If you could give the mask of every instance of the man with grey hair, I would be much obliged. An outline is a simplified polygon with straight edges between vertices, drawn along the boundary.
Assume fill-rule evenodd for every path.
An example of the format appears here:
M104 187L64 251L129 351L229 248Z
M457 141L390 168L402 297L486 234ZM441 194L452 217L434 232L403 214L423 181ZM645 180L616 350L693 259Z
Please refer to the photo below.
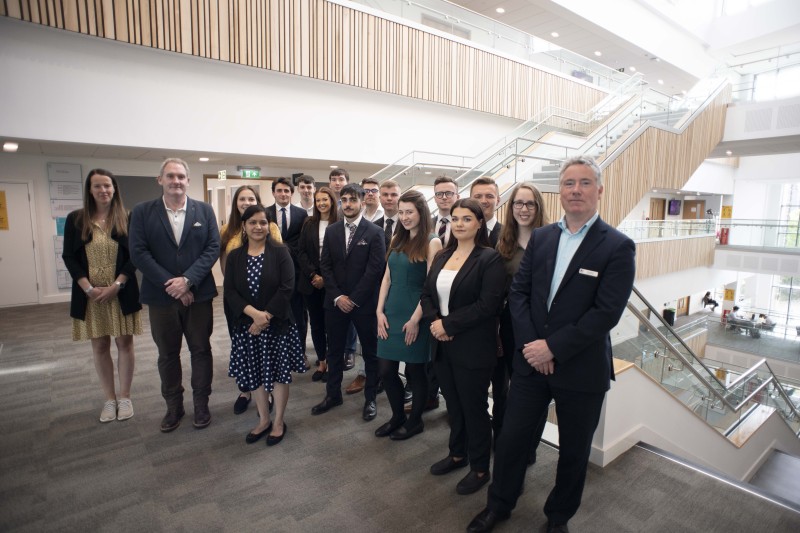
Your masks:
M561 168L559 179L560 200L566 214L560 221L534 231L512 284L508 298L515 336L514 373L508 396L504 427L497 442L492 483L489 488L487 507L472 520L466 531L489 532L499 522L509 518L522 489L535 428L551 401L555 399L560 445L555 485L544 505L548 532L568 532L567 523L580 506L593 435L598 424L605 395L614 376L609 332L618 322L625 308L632 288L635 272L635 245L631 240L600 219L597 207L603 191L600 170L591 158L582 156L567 160Z
M158 349L158 368L161 380L161 391L167 405L167 412L161 423L161 432L170 432L177 428L184 414L181 357L182 340L185 336L190 351L192 368L191 380L194 406L194 427L200 429L209 425L211 418L208 407L213 371L210 337L213 325L212 300L218 293L211 269L219 257L220 239L215 214L210 205L188 197L189 169L185 161L171 157L163 163L157 181L163 190L163 196L137 205L132 212L129 236L131 259L143 275L140 297L141 303L148 305L152 337Z

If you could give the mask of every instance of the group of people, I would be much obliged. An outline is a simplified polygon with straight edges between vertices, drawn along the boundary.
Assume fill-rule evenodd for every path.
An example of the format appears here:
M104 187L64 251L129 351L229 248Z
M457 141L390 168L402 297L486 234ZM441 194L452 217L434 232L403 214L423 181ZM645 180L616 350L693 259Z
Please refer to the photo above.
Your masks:
M295 185L284 177L271 182L275 204L264 208L256 190L246 186L235 191L228 223L218 231L212 207L188 197L189 166L178 158L165 161L157 178L164 196L135 206L129 221L113 174L99 168L88 173L83 208L69 215L63 257L73 277L72 310L74 340L90 339L106 399L100 422L133 417L130 389L134 360L132 335L141 333L140 306L147 303L167 413L160 424L163 433L177 429L184 415L180 349L185 336L191 356L195 428L210 424L212 299L218 294L210 269L219 258L224 276L224 309L231 340L230 373L241 391L233 411L243 413L254 396L258 410L258 423L245 437L250 444L265 436L268 447L280 442L289 430L284 419L292 375L311 369L304 347L308 323L318 362L311 379L325 384L325 396L310 411L317 416L343 404L343 371L354 366L356 338L361 345L361 363L346 393L364 392L363 420L376 419L378 390L385 390L391 414L374 432L376 436L404 441L424 431L423 412L438 405L439 389L445 398L450 425L448 454L429 468L438 477L469 465L468 473L455 485L459 494L472 494L491 481L486 508L468 525L468 531L488 531L511 514L543 430L550 401L555 399L561 445L556 482L545 506L549 531L562 531L579 506L593 435L613 372L609 334L625 307L634 277L634 244L600 219L596 208L603 191L600 170L591 158L579 157L565 161L558 178L564 218L550 225L540 191L531 183L519 183L510 191L502 225L496 216L501 191L490 177L473 181L468 198L460 198L458 183L445 175L434 180L434 198L439 213L432 217L424 194L412 189L403 193L395 181L350 183L345 169L333 169L327 186L318 187L310 176L299 177L300 206L290 204ZM115 336L119 352L120 396L116 396L109 337ZM494 403L491 417L487 408L490 384ZM141 292L136 282L135 269L143 273ZM494 442L494 472L489 470Z

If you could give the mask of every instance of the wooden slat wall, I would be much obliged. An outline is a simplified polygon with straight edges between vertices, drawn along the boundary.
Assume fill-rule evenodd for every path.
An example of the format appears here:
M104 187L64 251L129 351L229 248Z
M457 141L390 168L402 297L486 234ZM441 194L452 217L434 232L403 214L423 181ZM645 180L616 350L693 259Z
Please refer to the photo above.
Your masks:
M724 131L726 109L731 97L730 86L715 98L711 105L696 117L683 133L677 134L654 128L649 128L603 170L604 193L599 208L601 217L612 226L617 226L630 212L646 193L654 188L681 189L721 139Z
M375 90L525 120L549 105L581 112L588 110L604 96L604 92L505 58L413 28L323 0L0 0L0 15L57 28L134 44Z
M693 238L639 242L636 246L636 279L639 280L697 267L708 267L714 265L715 236Z

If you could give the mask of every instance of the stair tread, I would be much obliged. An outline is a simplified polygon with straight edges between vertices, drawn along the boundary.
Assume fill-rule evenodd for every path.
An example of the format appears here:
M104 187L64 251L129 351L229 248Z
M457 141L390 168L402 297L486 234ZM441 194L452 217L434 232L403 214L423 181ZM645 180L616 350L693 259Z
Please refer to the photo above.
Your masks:
M789 501L800 504L800 458L789 455L780 451L776 450L752 478L749 483L753 485Z

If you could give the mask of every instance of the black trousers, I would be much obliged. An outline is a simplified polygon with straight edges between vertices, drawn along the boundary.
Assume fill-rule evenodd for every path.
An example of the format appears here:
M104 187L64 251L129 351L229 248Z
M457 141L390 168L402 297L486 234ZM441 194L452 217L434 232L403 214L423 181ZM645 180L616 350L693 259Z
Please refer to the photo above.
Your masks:
M187 307L177 301L166 306L148 305L152 337L158 349L158 368L161 381L161 391L169 410L181 408L183 404L182 368L180 357L183 336L185 336L190 353L191 365L191 382L194 406L207 406L213 374L213 364L210 339L213 327L213 312L212 301L196 302Z
M377 348L377 318L374 311L363 309L349 313L345 313L335 307L325 310L325 320L328 333L329 348L328 359L329 376L326 386L327 396L333 398L342 398L341 386L343 377L343 362L348 330L351 324L355 327L362 349L362 356L364 360L366 379L364 393L366 401L374 401L376 397L378 377Z
M456 457L468 457L472 471L489 472L492 433L490 418L488 412L488 389L492 371L492 367L469 369L455 362L448 352L449 348L446 342L438 343L438 352L435 364L435 370L441 389L446 401L450 422L449 455Z
M306 311L305 301L303 296L299 291L295 290L292 295L290 303L293 316L294 316L300 339L304 356L305 355L306 349L307 330L308 318Z
M581 500L593 435L598 424L606 392L581 392L551 387L547 377L537 372L525 376L515 374L511 382L504 426L496 446L493 479L488 491L488 508L504 514L510 512L515 506L523 485L528 457L534 434L543 413L547 411L551 400L555 399L559 433L559 455L555 484L546 501L544 508L545 515L556 524L566 523L578 510Z
M304 295L305 302L308 313L312 340L317 356L317 360L322 361L326 360L328 349L328 342L325 321L325 312L323 306L325 291L324 289L314 289L310 295Z

